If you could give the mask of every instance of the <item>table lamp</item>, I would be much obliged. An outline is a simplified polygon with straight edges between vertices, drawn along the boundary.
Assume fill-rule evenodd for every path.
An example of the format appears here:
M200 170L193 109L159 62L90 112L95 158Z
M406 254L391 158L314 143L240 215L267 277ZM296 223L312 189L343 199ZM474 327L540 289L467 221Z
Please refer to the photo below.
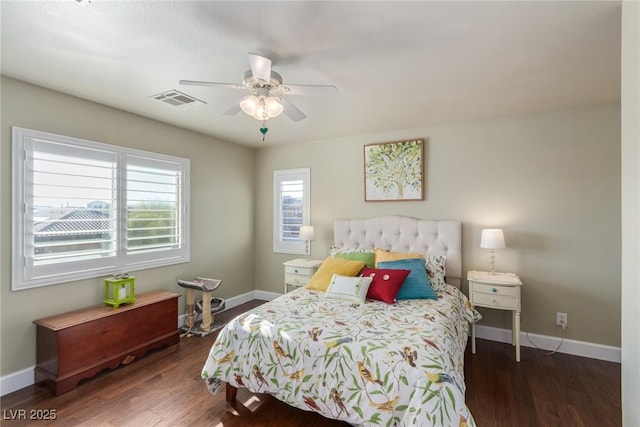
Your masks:
M305 251L306 261L310 260L310 241L314 240L314 226L301 226L299 232L299 239L305 241Z
M504 238L503 229L482 229L481 242L480 244L481 248L490 249L491 274L495 274L495 249L504 248L506 247Z

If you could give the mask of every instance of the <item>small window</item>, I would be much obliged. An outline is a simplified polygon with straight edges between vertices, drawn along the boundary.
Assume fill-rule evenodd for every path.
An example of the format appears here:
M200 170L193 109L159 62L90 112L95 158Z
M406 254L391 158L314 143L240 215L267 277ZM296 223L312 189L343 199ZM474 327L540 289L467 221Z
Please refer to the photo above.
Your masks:
M188 226L189 160L36 131L14 127L12 132L13 154L13 194L12 289L16 290L105 275L117 272L136 270L189 261Z
M310 224L310 168L280 170L274 171L274 252L296 254L305 254L305 242L299 239L299 231L301 226Z

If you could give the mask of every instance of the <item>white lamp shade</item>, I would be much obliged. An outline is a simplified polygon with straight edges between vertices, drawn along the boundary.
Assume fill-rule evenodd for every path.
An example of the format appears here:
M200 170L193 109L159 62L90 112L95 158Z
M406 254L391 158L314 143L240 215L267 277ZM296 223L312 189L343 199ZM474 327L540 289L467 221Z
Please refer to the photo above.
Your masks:
M260 98L257 104L255 113L254 113L253 117L258 120L267 120L270 118L266 113L265 105L264 103L264 99Z
M504 248L506 247L504 238L503 229L483 229L482 231L480 247L490 249Z
M283 111L284 108L279 98L275 97L267 97L265 100L265 107L267 115L272 118L279 116Z
M259 98L252 94L248 95L241 100L240 105L241 109L248 115L253 116L256 114L258 107L259 102Z
M314 240L314 227L312 226L301 226L299 232L299 239L302 240L306 241L310 241Z

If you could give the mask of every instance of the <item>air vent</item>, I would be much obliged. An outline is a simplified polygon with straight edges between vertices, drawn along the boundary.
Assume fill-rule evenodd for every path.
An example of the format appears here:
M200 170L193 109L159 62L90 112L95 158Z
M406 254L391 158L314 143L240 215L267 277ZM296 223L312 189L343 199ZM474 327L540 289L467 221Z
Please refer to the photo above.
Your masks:
M176 90L170 90L159 94L153 95L151 97L159 101L170 105L176 107L180 108L184 108L199 103L206 104L205 102L186 94Z

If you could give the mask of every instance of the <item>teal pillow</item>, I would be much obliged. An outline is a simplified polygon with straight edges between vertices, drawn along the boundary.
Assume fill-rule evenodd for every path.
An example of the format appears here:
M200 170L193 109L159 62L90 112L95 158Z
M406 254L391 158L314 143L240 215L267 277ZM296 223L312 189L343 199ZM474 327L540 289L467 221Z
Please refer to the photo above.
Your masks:
M336 258L346 259L351 260L365 262L366 267L373 268L375 264L375 252L348 252L340 253L340 252L333 255Z
M429 281L426 269L424 258L414 258L410 259L404 259L392 261L383 261L378 263L378 268L389 269L395 269L410 270L409 274L405 280L396 297L397 300L408 299L428 299L437 300L437 297Z

